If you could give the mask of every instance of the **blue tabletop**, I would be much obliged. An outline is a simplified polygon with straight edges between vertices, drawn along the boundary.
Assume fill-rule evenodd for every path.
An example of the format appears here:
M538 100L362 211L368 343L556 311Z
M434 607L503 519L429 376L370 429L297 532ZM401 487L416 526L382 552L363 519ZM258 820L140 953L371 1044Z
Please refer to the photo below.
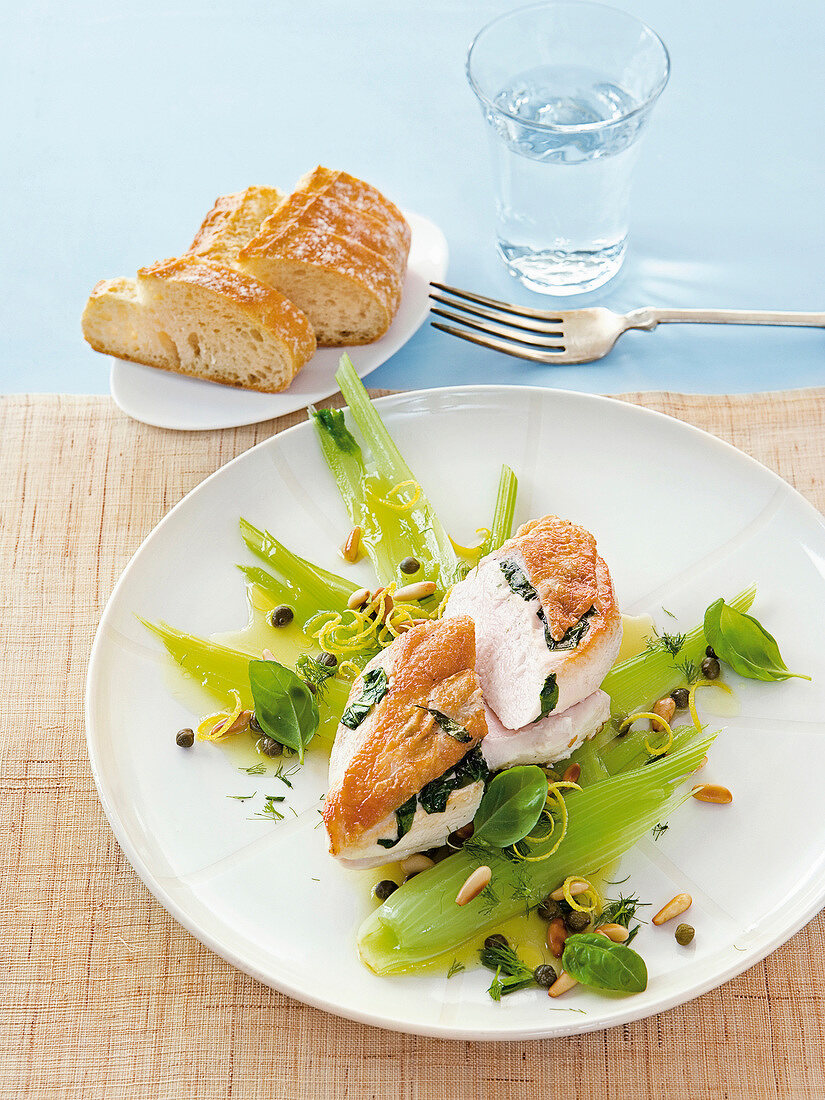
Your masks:
M449 282L490 295L542 306L553 302L523 289L505 273L494 253L491 176L481 114L463 76L466 45L483 22L518 5L497 0L263 0L210 2L147 0L120 11L107 0L44 0L2 17L4 239L0 304L0 389L15 391L107 392L108 360L86 348L79 331L79 315L92 284L184 249L214 196L260 182L286 188L318 162L367 178L408 209L428 215L443 228L450 246ZM825 4L814 0L778 6L773 0L622 0L621 5L650 23L671 49L673 76L653 115L636 174L629 258L614 285L563 305L604 304L622 311L643 305L825 310L821 271L825 249L825 143L823 139ZM653 333L631 333L599 364L541 368L455 341L427 326L370 377L370 385L394 388L485 382L527 383L598 392L661 388L699 392L750 391L825 383L825 331L665 325Z

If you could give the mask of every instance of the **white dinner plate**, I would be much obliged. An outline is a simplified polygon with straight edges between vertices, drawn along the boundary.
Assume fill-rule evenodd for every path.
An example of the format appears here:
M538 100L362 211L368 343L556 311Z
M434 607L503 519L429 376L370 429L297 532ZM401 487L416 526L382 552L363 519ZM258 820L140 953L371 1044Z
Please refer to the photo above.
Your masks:
M679 892L691 893L695 942L687 948L676 946L671 927L644 926L634 943L649 965L649 987L637 996L604 995L579 988L555 1002L533 988L494 1002L487 996L488 971L379 978L360 965L355 948L355 930L368 909L369 873L342 870L328 855L318 810L325 787L325 756L314 751L287 793L273 778L245 776L220 748L203 742L186 752L175 745L174 732L215 707L206 698L196 703L136 614L203 635L241 628L245 621L244 580L233 564L249 560L237 531L238 515L267 528L296 552L336 571L343 569L336 549L350 525L308 423L272 437L223 467L180 502L146 539L123 574L101 620L89 667L86 709L88 748L103 807L127 857L151 891L177 920L220 956L272 987L342 1016L407 1032L467 1039L528 1039L603 1028L659 1012L709 990L754 964L808 921L825 901L825 651L820 641L825 613L825 523L812 507L777 476L730 446L680 421L610 399L534 388L476 386L400 394L376 402L394 437L453 536L465 545L492 514L501 462L510 463L519 476L518 522L553 511L594 531L626 613L652 612L660 626L689 628L712 600L758 583L754 612L777 638L789 669L813 675L813 682L756 683L725 673L741 699L741 715L724 723L701 778L733 790L731 806L685 803L658 841L649 834L624 858L614 877L657 907ZM288 793L284 820L276 824L256 817L231 795ZM359 562L351 577L369 579L367 566Z
M334 377L342 352L349 351L362 378L387 360L412 337L424 321L429 311L429 282L444 282L448 260L448 246L442 231L425 216L404 211L411 228L411 249L399 309L387 333L375 343L349 348L320 348L283 393L266 394L205 381L113 358L110 373L110 392L117 405L132 418L153 426L177 430L207 430L228 428L265 421L301 409L338 391Z

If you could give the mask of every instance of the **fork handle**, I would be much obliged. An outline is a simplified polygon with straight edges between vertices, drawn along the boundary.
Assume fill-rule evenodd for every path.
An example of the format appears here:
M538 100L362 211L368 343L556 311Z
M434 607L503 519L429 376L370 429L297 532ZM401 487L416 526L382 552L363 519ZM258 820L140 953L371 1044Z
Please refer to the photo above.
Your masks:
M782 325L812 327L825 327L825 312L810 312L734 310L676 309L646 307L626 314L627 328L638 328L651 331L660 323L671 322L729 324Z

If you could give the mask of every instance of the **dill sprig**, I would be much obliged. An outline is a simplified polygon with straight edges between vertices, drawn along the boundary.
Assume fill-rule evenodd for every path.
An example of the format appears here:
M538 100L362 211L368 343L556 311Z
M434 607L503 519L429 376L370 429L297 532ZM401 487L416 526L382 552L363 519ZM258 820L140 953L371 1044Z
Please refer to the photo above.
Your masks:
M494 1001L500 1001L501 996L529 987L535 981L533 972L509 945L495 942L479 950L479 959L483 966L495 972L492 982L488 990L489 994Z
M637 923L634 928L630 930L630 923L634 920L641 920L636 916L638 908L649 907L650 903L644 903L634 894L627 896L620 893L619 899L613 900L608 899L603 907L601 913L594 919L594 928L607 924L615 923L627 928L630 934L624 945L629 945L635 937L641 927L641 923Z
M654 840L658 840L670 826L666 823L657 823L652 830L652 835Z
M291 789L293 785L289 778L301 769L297 765L284 772L284 765L281 763L274 774L274 778L279 780Z
M677 633L671 634L667 632L659 633L654 627L654 635L646 639L646 650L649 652L655 652L661 650L668 652L672 656L677 656L681 650L685 642L686 638L685 634Z
M277 804L284 802L284 796L266 795L263 808L254 815L254 817L277 821L283 820L284 815L279 809Z
M296 673L309 685L314 689L319 698L323 698L326 681L335 675L336 667L332 667L312 656L307 654L302 654L297 658L295 666Z
M456 959L454 959L446 975L448 979L465 970L465 966Z
M491 882L489 882L484 888L479 895L482 900L482 912L485 916L491 914L499 904L500 899Z
M699 680L701 674L699 665L693 660L686 658L682 661L676 663L676 668L683 676L687 685L690 686Z
M252 794L246 795L227 795L226 797L230 799L239 801L243 802L252 799L257 793L257 791Z
M252 766L248 767L239 767L238 770L252 776L261 775L265 773L265 765L262 761Z

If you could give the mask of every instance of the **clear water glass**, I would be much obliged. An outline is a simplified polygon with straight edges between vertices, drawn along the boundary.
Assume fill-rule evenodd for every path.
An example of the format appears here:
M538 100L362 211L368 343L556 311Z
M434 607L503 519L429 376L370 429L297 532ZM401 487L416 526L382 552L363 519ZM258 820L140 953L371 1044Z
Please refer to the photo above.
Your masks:
M492 21L479 32L468 51L466 70L486 121L496 181L497 248L508 270L530 289L546 294L569 295L597 289L620 270L627 246L630 187L641 136L669 75L669 56L663 41L647 26L626 12L582 0L562 0L516 9Z

